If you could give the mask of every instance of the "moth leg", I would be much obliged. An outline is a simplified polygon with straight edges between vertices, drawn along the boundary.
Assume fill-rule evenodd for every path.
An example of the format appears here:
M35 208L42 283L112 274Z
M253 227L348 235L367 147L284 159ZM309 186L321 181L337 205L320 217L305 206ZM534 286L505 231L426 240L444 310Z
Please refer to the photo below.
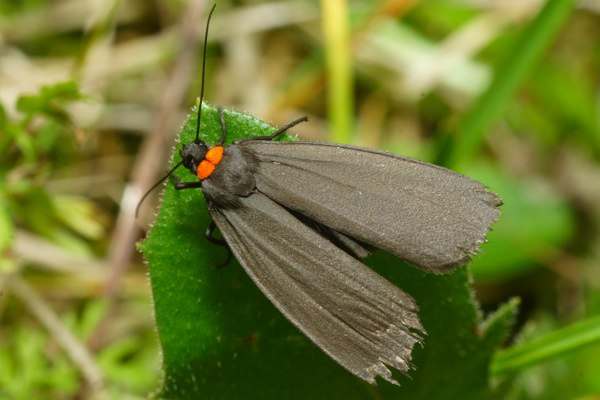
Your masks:
M227 246L227 242L223 239L215 238L213 235L217 227L213 220L211 221L205 232L205 236L208 241L216 245L225 246Z
M216 265L215 268L220 269L221 269L227 266L230 262L232 258L232 252L230 248L228 247L226 247L228 253L226 258L224 262L221 263Z
M264 140L269 141L273 140L277 137L293 127L303 122L308 121L308 117L305 116L294 120L287 124L283 126L273 133L273 134L265 136L259 136L247 139L240 141L240 143L243 142L253 140Z
M202 186L202 182L200 181L186 182L181 182L178 177L174 176L173 175L171 179L173 183L176 190L181 190L195 188L201 188Z
M202 182L198 181L196 182L180 182L176 183L175 188L176 190L180 190L196 188L201 188L202 186Z
M213 234L217 227L213 220L211 221L205 232L205 236L208 241L216 245L226 247L228 253L225 261L221 263L216 265L216 268L220 269L226 267L229 263L231 261L232 255L231 249L230 249L225 240L213 237Z
M220 119L219 120L221 128L221 135L220 146L224 145L226 138L227 134L227 130L225 121L224 116L224 112L223 108L219 107L218 110Z

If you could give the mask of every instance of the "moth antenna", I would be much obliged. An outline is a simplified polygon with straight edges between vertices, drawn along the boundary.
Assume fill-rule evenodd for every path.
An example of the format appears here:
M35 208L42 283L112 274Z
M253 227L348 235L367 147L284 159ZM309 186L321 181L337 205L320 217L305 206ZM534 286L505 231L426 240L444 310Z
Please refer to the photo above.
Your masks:
M208 16L207 22L205 30L203 49L202 73L201 78L201 88L200 101L198 105L196 127L196 134L194 142L199 143L200 123L202 110L202 106L204 97L205 77L206 69L206 61L207 45L209 28L211 19L216 7L216 2L212 7Z
M166 175L158 180L142 197L139 201L136 207L135 212L135 216L136 220L138 218L139 210L141 206L144 201L153 190L157 188L160 184L170 176L171 176L173 172L183 164L183 161L181 161L175 165Z

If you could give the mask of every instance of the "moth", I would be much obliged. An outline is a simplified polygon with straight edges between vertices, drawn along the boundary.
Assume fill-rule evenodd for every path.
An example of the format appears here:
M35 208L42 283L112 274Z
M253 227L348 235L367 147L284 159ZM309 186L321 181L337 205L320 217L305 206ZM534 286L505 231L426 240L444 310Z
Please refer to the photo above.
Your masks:
M226 244L253 281L285 317L327 354L350 372L370 383L381 377L395 384L390 367L405 373L409 370L413 346L421 342L425 332L418 315L418 306L411 297L363 264L362 260L374 248L384 250L420 268L433 273L445 273L466 262L477 252L492 224L499 216L500 198L476 181L445 168L384 152L345 145L302 141L288 142L275 141L278 137L307 118L300 118L278 129L270 135L241 140L226 147L227 125L223 110L219 109L221 136L219 143L211 146L200 139L200 124L204 94L205 63L203 64L201 97L197 112L196 139L182 147L179 161L163 179L182 166L196 178L188 182L174 181L176 190L200 189L205 197L212 222L207 230L207 238L215 243ZM213 7L206 26L204 53L206 59L206 38ZM213 236L217 227L225 241Z

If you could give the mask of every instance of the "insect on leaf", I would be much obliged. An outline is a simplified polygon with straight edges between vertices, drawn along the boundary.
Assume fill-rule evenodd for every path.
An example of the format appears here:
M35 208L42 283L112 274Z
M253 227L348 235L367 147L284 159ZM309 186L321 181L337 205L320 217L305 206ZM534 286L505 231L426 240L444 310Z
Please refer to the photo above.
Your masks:
M225 250L208 242L203 235L209 223L207 208L200 190L177 191L167 182L158 215L148 237L140 246L149 266L157 327L163 355L164 382L160 392L160 398L193 399L199 398L212 399L393 399L397 398L426 399L485 398L489 393L489 363L496 348L504 340L516 312L516 303L509 303L484 324L469 285L469 273L464 267L449 275L436 275L423 272L384 252L377 252L365 261L368 265L413 297L419 305L421 319L428 334L422 347L417 346L413 353L413 368L406 377L395 372L394 378L400 382L400 387L378 380L378 386L371 386L352 375L322 352L276 310L235 261L223 269L214 268L226 258ZM276 129L251 116L231 111L225 111L229 141L268 134ZM220 131L217 110L205 105L201 127L202 139L211 144L218 142ZM192 142L195 132L195 114L191 114L178 136L181 143ZM184 182L195 178L181 167L175 174ZM171 165L179 161L179 143L174 150Z

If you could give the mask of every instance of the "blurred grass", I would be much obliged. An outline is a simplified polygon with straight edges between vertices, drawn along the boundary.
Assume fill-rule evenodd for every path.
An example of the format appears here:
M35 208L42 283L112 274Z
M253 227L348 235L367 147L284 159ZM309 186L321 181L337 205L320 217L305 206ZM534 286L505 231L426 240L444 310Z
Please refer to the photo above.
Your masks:
M548 0L536 17L519 36L510 52L504 56L504 61L496 68L495 77L484 93L463 117L454 135L449 157L445 164L453 168L459 168L472 159L491 124L496 122L502 114L523 81L532 70L570 15L575 4L575 0Z

